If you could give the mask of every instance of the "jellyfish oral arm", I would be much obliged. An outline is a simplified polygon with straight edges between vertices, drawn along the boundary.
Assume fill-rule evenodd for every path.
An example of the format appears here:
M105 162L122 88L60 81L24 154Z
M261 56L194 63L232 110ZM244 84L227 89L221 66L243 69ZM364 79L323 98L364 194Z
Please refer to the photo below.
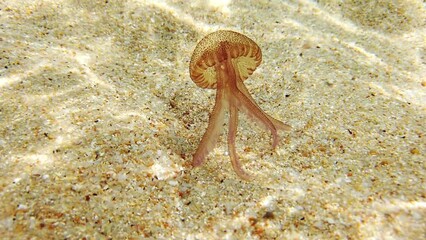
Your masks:
M231 89L232 87L231 93L233 94L233 98L236 99L236 102L238 110L241 110L254 121L266 129L270 130L273 138L272 148L274 149L277 145L279 140L278 137L277 130L287 130L291 129L291 127L275 119L268 115L259 107L250 94L244 84L240 74L237 67L233 63L234 67L232 68L234 72L233 76L236 76L232 79Z
M263 112L250 94L248 90L242 81L238 81L237 84L238 89L253 103L256 107L260 111L270 120L277 130L288 131L289 131L293 128L291 126L280 121L270 116ZM243 108L243 110L248 116L253 118L256 121L255 117L251 115L251 113L244 110ZM268 128L266 125L262 124L260 125L265 127L265 129L269 129Z
M203 136L201 141L194 155L192 165L195 167L200 165L204 162L207 155L214 147L223 128L225 112L229 109L229 91L225 91L230 88L227 87L229 82L225 64L221 63L215 65L216 74L217 78L217 90L216 94L215 105L209 119L209 124L206 131Z
M235 101L231 101L230 105L229 122L228 143L228 149L231 161L232 166L234 170L238 176L245 180L251 180L252 177L244 171L242 167L237 154L236 149L235 143L238 123L238 110Z
M215 105L211 114L210 117L208 126L194 155L192 165L195 167L200 165L204 162L206 157L210 151L214 148L216 142L223 129L224 119L225 114L227 107L228 109L228 104L223 97L224 93L218 89L216 96L216 100Z

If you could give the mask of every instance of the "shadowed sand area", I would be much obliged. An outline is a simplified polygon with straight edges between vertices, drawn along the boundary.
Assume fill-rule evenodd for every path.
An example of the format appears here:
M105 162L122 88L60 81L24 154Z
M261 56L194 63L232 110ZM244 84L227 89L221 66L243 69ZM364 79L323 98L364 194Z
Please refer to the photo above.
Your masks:
M421 1L366 1L356 4L337 1L173 1L105 1L73 0L59 1L0 1L0 237L5 239L260 239L422 239L426 234L426 47L425 4ZM202 37L220 28L244 33L262 48L263 62L245 83L252 97L267 114L293 126L292 131L280 133L280 143L272 152L270 133L240 114L236 145L243 169L255 178L251 181L241 180L232 169L227 151L226 126L214 149L201 167L191 168L192 157L206 128L215 98L215 91L198 88L189 77L189 62L193 50Z

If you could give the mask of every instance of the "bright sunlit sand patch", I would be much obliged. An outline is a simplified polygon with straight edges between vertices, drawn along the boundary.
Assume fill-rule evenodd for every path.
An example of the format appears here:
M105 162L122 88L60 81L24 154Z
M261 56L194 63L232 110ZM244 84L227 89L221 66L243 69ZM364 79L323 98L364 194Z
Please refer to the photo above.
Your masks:
M381 204L377 203L377 207L380 209L388 211L408 210L415 210L422 211L426 210L426 202L424 201L412 201L406 202L408 201L404 201L396 200L398 201L390 202L385 204Z
M178 165L172 162L169 156L159 149L157 152L157 160L150 168L153 175L157 177L160 180L165 180L173 178L177 176L177 173L181 170L178 166Z
M84 78L89 82L93 84L95 84L110 90L115 90L115 88L111 85L102 80L102 78L100 77L94 72L89 68L89 63L91 62L92 56L88 54L81 52L76 52L75 55L74 59L80 64L80 67L84 70L83 72L88 76Z
M262 207L266 208L267 209L273 210L275 208L276 202L276 197L269 195L270 196L266 196L261 202Z
M53 98L61 97L62 96L66 96L84 89L84 86L78 86L66 90L60 91L54 91L49 93L39 94L27 94L23 96L23 98L27 104L37 104L45 102L52 99Z
M53 134L54 136L51 140L52 142L46 146L37 148L29 151L27 152L29 153L17 154L11 157L12 161L14 159L18 161L23 166L30 166L36 169L49 169L53 168L57 164L63 164L63 158L59 162L55 162L57 157L54 155L56 149L60 149L64 145L72 144L78 136L74 134L75 135L67 134L61 135L57 135ZM70 130L66 130L66 125L61 125L61 127L64 131L73 132ZM31 154L31 151L36 152Z
M219 25L213 25L198 21L191 15L187 14L181 10L170 5L165 1L149 0L146 4L162 9L170 14L177 19L184 22L188 24L199 31L204 33L211 32L218 29ZM194 4L212 8L211 2L215 2L217 1L207 1L209 2L201 1L195 1ZM225 9L223 13L227 13L227 8L228 4L225 3L229 1L219 1L215 4L220 8Z
M39 74L45 67L50 66L49 62L45 60L41 60L36 64L34 64L28 67L28 69L24 70L23 69L23 73L20 73L8 75L0 77L0 88L9 86L22 80L30 76Z
M368 51L361 46L357 45L357 43L353 42L348 42L342 41L341 44L346 47L364 56L366 60L370 61L372 63L376 64L385 65L383 61L378 57L375 54Z
M228 7L231 2L231 0L209 0L207 4L210 8L216 9L225 14L230 14L230 10L229 7Z
M374 208L368 213L368 217L366 218L364 223L360 224L359 228L361 236L377 239L394 239L395 235L400 235L402 231L407 231L408 228L411 234L416 233L424 232L422 221L426 215L426 202L420 201L409 201L393 200L385 203L382 201L373 203ZM401 229L405 227L405 230Z
M54 161L53 157L54 158L52 154L26 154L28 155L23 155L20 157L18 158L20 159L27 164L36 166L38 168L45 168L50 166Z
M372 82L368 85L385 96L396 99L401 101L406 102L417 105L426 109L426 91L420 86L414 86L415 83L406 83L406 87L396 86L398 85L379 82Z
M120 114L112 116L115 118L119 120L125 120L130 119L136 117L142 119L144 121L148 122L148 117L144 114L140 112L134 111L127 111L125 112L121 112Z
M20 74L16 74L11 76L5 77L0 77L0 88L3 87L7 86L20 81L22 79L22 75Z

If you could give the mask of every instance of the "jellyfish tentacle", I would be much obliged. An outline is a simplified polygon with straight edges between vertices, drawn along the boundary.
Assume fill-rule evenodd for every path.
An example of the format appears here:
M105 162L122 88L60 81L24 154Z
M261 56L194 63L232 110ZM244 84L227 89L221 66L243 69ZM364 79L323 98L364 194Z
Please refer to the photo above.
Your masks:
M229 113L229 122L228 143L228 149L231 161L232 166L234 170L238 176L245 180L250 180L252 177L244 171L238 157L236 150L235 143L237 130L238 120L238 112L235 100L234 100L230 102Z

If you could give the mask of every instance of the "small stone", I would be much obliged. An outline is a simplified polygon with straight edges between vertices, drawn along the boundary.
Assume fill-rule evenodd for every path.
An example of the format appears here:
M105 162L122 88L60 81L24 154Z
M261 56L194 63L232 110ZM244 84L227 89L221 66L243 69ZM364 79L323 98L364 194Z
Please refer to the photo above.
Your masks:
M419 149L417 148L412 148L410 151L411 154L415 155L419 155L420 153Z

